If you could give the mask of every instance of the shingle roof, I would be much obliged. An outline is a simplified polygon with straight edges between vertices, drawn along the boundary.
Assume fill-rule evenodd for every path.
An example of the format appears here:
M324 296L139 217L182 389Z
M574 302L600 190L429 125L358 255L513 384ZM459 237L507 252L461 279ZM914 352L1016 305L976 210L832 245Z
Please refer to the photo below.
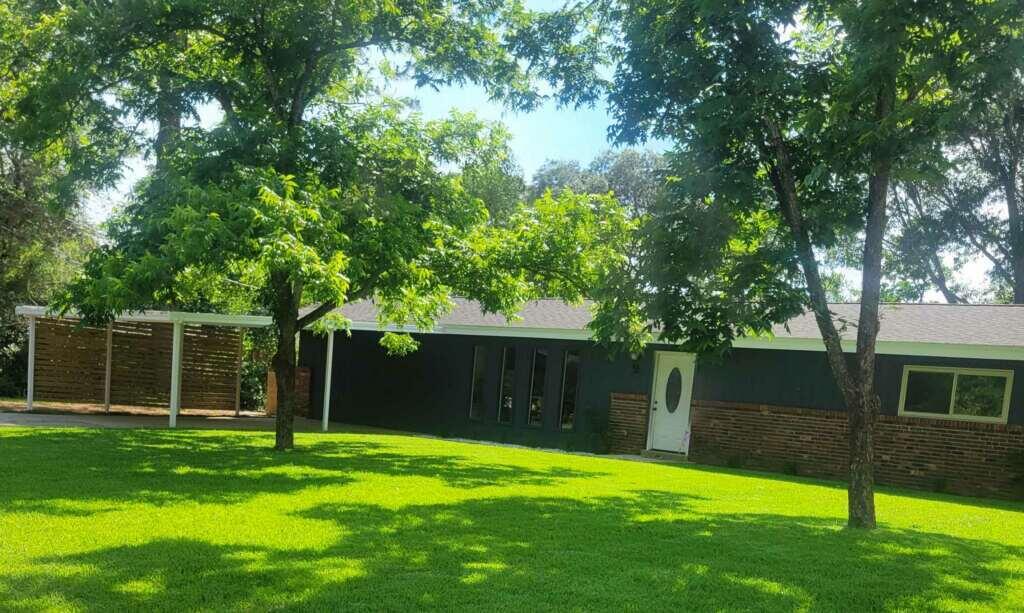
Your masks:
M493 314L484 314L477 302L463 298L453 298L454 306L453 310L438 321L439 325L494 326L511 326L509 327L567 330L584 330L591 317L589 303L575 306L560 300L546 299L528 302L519 313L521 320L510 322L503 315ZM365 300L347 304L341 309L343 314L354 322L376 322L376 309L372 302Z
M1024 305L987 305L915 304L884 304L880 306L880 318L879 341L941 343L1024 347ZM774 332L777 337L789 336L793 338L820 338L814 315L807 313L788 321L789 333L782 325L775 326ZM834 303L829 305L837 323L845 320L848 324L843 339L855 339L860 304L856 303Z
M883 304L880 308L881 325L878 340L889 342L913 342L1024 347L1024 305ZM559 300L547 299L527 303L520 313L520 321L509 322L501 315L482 313L477 302L456 297L453 310L438 321L439 326L469 326L522 328L565 331L584 331L591 317L589 304L573 306ZM814 316L808 313L794 318L788 322L788 332L783 324L775 326L774 333L778 338L820 339ZM846 322L843 339L855 339L859 303L834 303L829 306L838 322ZM376 309L370 301L361 301L343 306L342 311L351 321L366 325L376 325Z

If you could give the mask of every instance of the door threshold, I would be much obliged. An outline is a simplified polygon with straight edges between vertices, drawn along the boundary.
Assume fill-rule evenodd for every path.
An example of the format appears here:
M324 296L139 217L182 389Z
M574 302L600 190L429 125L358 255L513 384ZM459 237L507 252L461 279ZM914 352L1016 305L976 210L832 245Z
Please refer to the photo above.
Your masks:
M673 452L649 449L641 452L641 456L644 457L658 460L674 462L688 462L687 454L679 452Z

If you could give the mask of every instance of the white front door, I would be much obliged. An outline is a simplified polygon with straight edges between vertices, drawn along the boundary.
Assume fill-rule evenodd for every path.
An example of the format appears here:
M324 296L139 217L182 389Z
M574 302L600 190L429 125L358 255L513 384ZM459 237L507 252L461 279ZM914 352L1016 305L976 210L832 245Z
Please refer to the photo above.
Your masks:
M649 445L650 449L682 453L688 452L690 436L690 406L696 355L669 351L655 353L655 373L652 393Z

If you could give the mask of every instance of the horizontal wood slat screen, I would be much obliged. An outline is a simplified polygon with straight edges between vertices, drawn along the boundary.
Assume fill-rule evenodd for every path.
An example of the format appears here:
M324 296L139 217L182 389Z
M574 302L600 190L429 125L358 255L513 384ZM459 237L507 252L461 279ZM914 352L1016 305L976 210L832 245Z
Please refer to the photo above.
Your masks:
M76 320L39 318L37 322L35 394L41 400L103 404L104 400L106 345L106 328L79 326ZM114 322L112 338L111 404L162 407L169 407L173 325L168 323ZM214 326L185 325L182 365L182 408L234 410L240 338L238 329Z

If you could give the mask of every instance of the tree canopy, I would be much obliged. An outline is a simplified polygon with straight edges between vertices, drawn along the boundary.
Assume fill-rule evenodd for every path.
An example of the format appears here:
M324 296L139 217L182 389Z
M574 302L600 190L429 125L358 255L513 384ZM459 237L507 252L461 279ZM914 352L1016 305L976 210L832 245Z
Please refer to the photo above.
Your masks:
M948 302L963 302L980 293L1004 301L1024 303L1024 140L1024 68L1018 63L1008 62L1007 74L993 91L976 102L946 143L950 164L941 174L917 178L902 185L894 195L894 216L897 221L891 233L893 255L888 273L895 283L924 290L936 288ZM989 287L970 288L952 279L945 260L950 259L955 269L974 257L989 264Z
M621 58L611 91L618 141L635 142L654 136L675 141L669 157L668 195L656 207L644 233L646 245L628 283L603 304L596 323L604 337L657 333L703 353L725 350L737 336L768 333L771 327L808 308L816 317L833 374L848 409L850 437L849 525L873 528L872 428L879 401L874 387L875 353L885 234L892 184L943 164L942 148L955 126L1005 73L1005 57L1020 57L1021 14L1018 3L818 2L687 2L642 0L617 3L613 12L621 35ZM821 256L851 238L859 245L858 267L862 273L855 360L847 360L840 340L847 323L836 321L829 310Z
M430 123L376 91L377 82L401 75L424 87L473 82L514 108L529 109L541 100L540 83L567 92L566 79L599 79L600 47L591 44L575 10L532 12L518 2L414 0L386 3L325 0L273 3L238 0L201 1L40 4L32 15L39 38L26 52L33 59L18 106L35 136L91 121L109 141L133 143L156 158L151 174L138 186L125 213L111 224L111 244L91 254L84 277L70 287L61 303L93 320L152 305L172 305L222 281L244 289L255 306L273 316L278 343L273 363L278 382L277 448L292 447L296 333L353 298L374 298L384 323L413 324L426 328L449 307L453 292L477 299L488 310L514 315L522 301L548 294L575 301L619 257L617 249L631 227L614 199L566 194L511 211L502 204L503 224L489 223L482 177L504 170L501 161L479 156L505 147L503 131L462 114ZM387 334L384 343L394 352L415 348L409 335ZM212 126L198 121L204 106L220 111ZM582 91L562 98L579 104L593 100L592 92ZM323 328L345 327L339 315L321 321ZM156 124L151 134L138 127L144 121ZM313 310L299 318L299 307L318 304Z
M650 212L664 185L665 163L663 156L652 151L627 148L617 151L609 149L603 152L584 168L576 160L548 160L537 169L533 176L527 192L527 200L536 199L549 189L557 193L565 189L578 193L604 194L610 192L624 205L637 215Z

